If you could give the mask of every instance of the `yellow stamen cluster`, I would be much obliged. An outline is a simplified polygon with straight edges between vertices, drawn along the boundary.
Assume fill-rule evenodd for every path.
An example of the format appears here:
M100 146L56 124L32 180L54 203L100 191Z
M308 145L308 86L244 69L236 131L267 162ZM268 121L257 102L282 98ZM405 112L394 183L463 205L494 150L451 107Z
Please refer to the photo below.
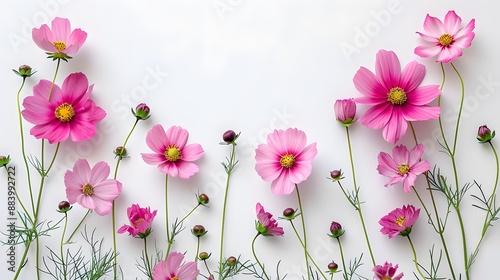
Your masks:
M400 175L404 175L408 173L410 169L411 168L407 165L409 164L404 163L399 166L398 167L398 172Z
M54 47L56 47L56 49L60 52L61 52L66 49L67 46L66 46L65 42L61 41L57 41L53 42Z
M405 221L406 220L404 216L400 216L402 217L398 217L395 221L395 223L399 226L403 226L403 225Z
M86 195L93 195L94 191L94 190L93 186L88 183L86 183L83 187L82 189L82 193Z
M396 88L392 88L388 94L387 100L393 104L394 105L400 105L404 104L407 100L407 96L405 92L402 88L398 87L394 87Z
M57 107L54 113L57 118L62 122L67 122L71 121L75 114L74 108L70 104L66 103L63 103Z
M292 155L288 154L281 156L280 162L281 166L285 168L290 168L294 165L295 161L295 157Z
M182 158L181 150L180 149L174 146L168 146L165 152L164 151L164 155L167 161L174 162Z
M140 218L136 220L133 222L134 229L135 228L137 228L137 224L141 222L145 222L145 219L144 218Z
M453 40L453 37L449 34L446 33L442 35L438 38L439 42L442 46L446 47L452 44Z

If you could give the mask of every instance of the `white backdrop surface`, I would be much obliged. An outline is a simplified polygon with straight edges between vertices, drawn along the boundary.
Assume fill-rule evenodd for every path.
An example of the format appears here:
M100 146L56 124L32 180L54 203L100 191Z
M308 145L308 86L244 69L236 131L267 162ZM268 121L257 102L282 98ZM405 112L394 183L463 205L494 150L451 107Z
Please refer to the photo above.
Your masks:
M352 186L345 132L335 119L333 109L334 100L360 96L353 85L352 78L361 65L374 70L376 53L381 49L396 51L403 66L414 59L427 66L427 73L423 84L441 84L441 70L432 58L422 59L412 52L422 41L415 32L420 31L427 13L442 19L448 10L455 10L465 23L476 18L475 39L455 64L465 79L466 97L458 147L458 170L463 182L478 180L489 194L494 182L494 158L486 145L479 145L475 138L478 126L486 124L493 129L500 127L498 108L500 85L498 46L499 4L493 1L424 1L394 0L360 1L254 1L242 0L174 1L103 1L41 0L41 1L0 1L0 64L2 116L0 154L10 154L17 169L18 190L23 198L27 199L26 179L21 156L15 99L21 80L11 72L20 65L28 64L38 71L26 84L22 96L28 96L39 79L51 79L56 65L31 40L31 29L50 22L55 16L69 18L73 28L81 28L88 33L87 41L69 63L63 63L56 83L60 84L70 72L84 72L95 87L91 98L108 113L93 140L77 143L64 142L44 192L41 210L42 220L57 220L61 216L55 210L58 202L65 199L63 176L78 158L87 158L91 164L103 160L114 166L113 148L122 144L134 121L129 109L144 101L152 108L152 118L138 125L127 146L130 156L122 162L118 178L125 188L117 201L117 226L127 223L126 208L135 203L159 210L150 240L164 249L164 175L141 159L140 152L150 152L145 141L146 132L157 122L164 126L179 125L190 131L189 143L201 143L206 153L197 161L201 171L188 180L173 178L169 180L171 220L184 215L194 204L194 194L204 192L212 198L209 207L197 211L188 219L172 250L185 252L189 260L194 259L195 239L189 232L194 224L203 224L209 232L202 240L202 250L213 253L210 263L214 269L217 261L225 174L220 164L229 153L229 147L218 145L223 132L229 129L241 132L236 155L239 162L232 176L229 194L225 254L251 259L251 241L254 235L255 205L258 201L277 217L288 207L297 208L296 195L276 196L255 171L255 149L272 130L296 127L307 133L308 143L317 142L318 151L310 178L299 185L304 206L310 252L323 269L332 259L341 264L337 243L327 235L331 221L339 221L347 232L342 238L348 261L364 253L360 275L372 279L371 266L357 214L335 184L326 179L333 168L345 171L344 186ZM401 237L390 240L379 232L378 220L394 208L410 203L420 207L414 193L403 193L400 186L384 188L387 179L377 173L377 156L380 151L391 152L393 146L383 140L381 131L369 129L358 123L350 128L362 205L377 262L397 262L408 280L415 270L407 240ZM280 271L290 279L301 279L305 269L302 251L289 224L279 221L286 231L284 237L258 239L257 253L270 270L281 260ZM500 242L498 227L493 227L488 233L471 273L474 279L490 279L498 257ZM125 235L118 235L119 263L126 279L145 278L135 266L143 245L141 241ZM425 159L442 166L450 177L449 162L437 143L437 121L414 124L426 148ZM442 99L444 122L451 136L459 101L460 89L458 80L450 70ZM422 214L412 233L421 260L428 266L428 249L442 246ZM469 246L477 242L484 213L470 205L475 202L468 194L463 203ZM455 267L462 267L459 230L453 210L446 233ZM87 219L87 228L97 228L96 234L111 249L110 216L101 217L94 214ZM25 123L28 153L38 155L41 143L28 134L31 124ZM70 214L69 228L73 229L86 210L76 204ZM56 248L61 232L56 230L53 236L41 239L42 244ZM13 275L2 260L0 275L10 279ZM399 143L413 145L412 136L408 133ZM21 279L33 279L31 267L23 272ZM7 219L7 209L0 209L1 225ZM440 275L450 275L443 258ZM424 178L418 178L416 187L425 190ZM438 205L445 207L443 196L438 194ZM0 201L7 201L6 191L1 191ZM358 116L368 108L359 105ZM1 180L6 187L6 173ZM33 251L28 262L32 267Z

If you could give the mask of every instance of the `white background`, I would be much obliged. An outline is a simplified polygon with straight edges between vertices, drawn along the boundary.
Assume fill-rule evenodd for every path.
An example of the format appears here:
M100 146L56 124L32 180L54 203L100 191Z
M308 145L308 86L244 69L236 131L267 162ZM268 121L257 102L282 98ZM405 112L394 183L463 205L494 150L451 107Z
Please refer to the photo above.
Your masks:
M189 143L200 143L206 152L199 162L200 172L188 180L169 179L171 221L182 216L195 204L194 193L205 192L211 197L210 207L194 212L172 249L186 253L188 260L194 260L195 239L189 232L194 224L203 224L209 232L202 240L202 250L214 253L209 263L215 270L219 250L220 220L225 177L221 163L229 153L229 147L218 145L225 130L232 129L241 133L237 149L238 164L231 181L228 206L225 254L251 259L251 241L254 235L255 203L260 202L277 217L288 207L297 208L296 195L276 196L255 171L254 149L274 129L297 127L308 135L308 143L317 142L318 152L310 178L300 185L307 227L310 252L323 269L332 259L340 264L338 244L327 236L331 220L341 222L347 232L342 238L347 260L364 253L363 264L358 272L371 280L371 266L358 217L335 184L326 179L332 169L342 169L345 173L344 185L351 188L352 181L344 129L334 121L333 105L336 99L361 96L353 86L352 78L361 65L374 71L376 54L379 49L395 50L403 65L415 59L428 67L423 84L440 84L440 66L431 59L422 59L412 52L422 42L415 31L423 31L422 24L427 13L442 19L448 10L454 9L466 23L476 18L476 39L455 64L465 79L466 97L457 156L461 182L478 181L489 195L494 182L494 159L488 145L478 145L475 139L478 125L487 124L493 129L499 128L498 99L500 75L498 71L498 4L492 1L411 1L407 0L355 1L259 1L237 0L179 1L93 1L44 0L40 1L1 1L0 6L0 63L2 119L0 154L11 154L13 164L18 168L17 187L27 203L26 176L22 169L15 98L21 80L10 71L26 63L38 71L26 84L21 96L31 95L33 86L41 79L51 79L56 65L31 40L31 29L50 22L54 16L70 18L73 28L81 28L88 33L88 40L69 63L62 63L57 83L73 72L83 71L95 87L91 97L108 113L93 140L80 143L64 142L43 195L42 220L58 220L61 214L55 211L58 202L65 199L63 176L78 158L87 158L92 165L102 160L114 167L113 149L122 144L134 121L129 109L144 101L152 108L152 118L138 125L127 146L130 156L121 165L118 178L125 188L117 201L117 226L127 223L126 208L135 203L159 210L149 242L151 252L155 241L164 250L164 175L142 161L140 152L151 152L145 143L145 134L157 122L164 126L179 125L190 131ZM409 203L421 207L414 194L403 192L400 185L384 188L387 179L376 173L377 156L380 151L391 152L393 146L382 139L381 133L355 123L351 131L358 182L366 220L377 263L398 263L407 280L415 270L407 240L399 237L391 240L379 233L378 219L393 209ZM280 221L286 236L277 238L258 238L256 250L272 275L277 262L281 259L280 272L289 279L300 279L304 270L303 252L289 224ZM473 279L491 279L500 246L497 226L488 232L484 245L472 270ZM437 121L414 124L419 137L426 145L425 159L442 166L444 174L451 176L449 162L436 143ZM142 242L126 235L118 235L119 262L126 279L144 278L134 265L142 249ZM443 92L443 120L450 137L460 96L458 80L448 66L448 80ZM422 214L412 232L421 262L428 268L428 249L442 246ZM469 247L476 245L485 213L470 206L475 202L468 194L462 205ZM446 234L457 275L462 272L462 254L456 216L452 210ZM87 221L88 228L97 228L97 237L104 238L106 247L111 249L111 217L92 214ZM28 153L39 156L41 144L28 134L31 124L25 124ZM76 204L70 214L70 230L76 225L86 210ZM42 244L56 248L61 233L59 229L49 238L42 238ZM418 178L416 186L428 201L423 178ZM0 275L13 276L2 260ZM6 223L7 210L3 206L0 212L1 225ZM26 269L21 279L33 279L33 269ZM413 142L409 133L399 143L411 146ZM444 258L440 276L450 276ZM441 212L445 212L445 201L437 194ZM1 191L0 201L7 201L6 191ZM29 267L33 268L34 250L30 255ZM79 239L78 244L67 247L76 250L83 242ZM358 115L368 108L359 105ZM1 180L6 187L6 173Z

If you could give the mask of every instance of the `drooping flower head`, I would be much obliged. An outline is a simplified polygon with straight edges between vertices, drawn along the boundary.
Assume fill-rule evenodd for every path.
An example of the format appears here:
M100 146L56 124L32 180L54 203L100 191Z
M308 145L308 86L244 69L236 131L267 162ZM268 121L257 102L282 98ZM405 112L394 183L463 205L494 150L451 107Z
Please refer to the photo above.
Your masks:
M429 170L430 165L426 160L420 160L425 148L422 144L419 144L410 151L408 151L407 147L403 145L394 146L392 153L392 157L388 154L384 152L380 152L378 156L378 165L377 169L380 174L387 177L392 179L385 185L386 187L397 183L403 180L403 188L405 192L411 192L411 187L413 187L417 176Z
M153 280L194 280L200 273L195 262L190 262L182 263L184 256L182 253L176 252L170 252L166 260L162 260L156 264L152 272Z
M72 73L64 81L61 89L58 85L54 84L52 89L52 82L47 80L41 80L33 89L33 96L26 97L23 102L24 109L22 112L23 117L29 122L35 125L29 132L38 139L41 138L47 139L50 143L55 143L64 141L69 138L76 142L90 139L95 135L97 123L101 121L106 115L105 111L96 105L89 97L94 86L89 87L87 77L82 73Z
M138 235L141 238L146 238L150 234L151 230L151 225L157 213L157 210L150 212L150 207L142 208L137 204L133 204L132 206L127 208L127 214L131 225L124 225L118 229L118 233L122 234L123 233L127 232L134 237Z
M356 103L351 99L346 99L340 100L340 99L335 102L334 106L334 110L336 118L338 122L345 126L349 126L355 121L356 107Z
M256 203L256 215L257 217L256 228L259 233L265 236L282 236L284 235L284 231L282 227L279 227L277 221L272 217L274 216L270 213L265 211L263 207L260 203Z
M286 130L274 130L267 138L267 144L260 144L256 150L256 164L255 169L262 179L267 182L272 181L271 189L274 194L290 194L294 189L295 185L307 179L312 170L312 161L317 154L316 142L306 146L307 138L304 132L295 128L289 128Z
M373 268L374 275L375 279L380 280L400 280L404 275L405 274L401 273L395 276L396 272L398 268L398 265L392 266L392 263L385 262L384 265L378 265Z
M356 88L364 97L353 99L356 102L373 106L358 120L364 125L373 129L379 129L383 128L383 138L394 145L406 132L408 125L408 121L421 121L439 118L440 108L426 105L441 94L438 85L419 86L425 75L425 66L414 61L405 66L402 72L399 60L395 53L391 51L381 50L377 53L376 60L376 69L375 74L363 66L356 73L353 80Z
M49 53L49 57L65 59L71 58L69 55L75 54L84 43L87 37L87 33L78 28L72 31L69 19L56 17L52 21L50 29L45 23L39 28L33 28L32 33L32 37L37 46Z
M186 179L198 172L199 170L198 166L191 162L200 159L204 151L200 144L192 144L186 145L189 134L188 131L178 126L171 126L166 132L160 124L156 124L147 134L146 141L147 145L155 153L141 153L143 160L150 165L158 165L158 169L162 172L171 176Z
M388 235L389 238L392 238L398 235L407 236L411 231L413 225L418 218L421 209L417 209L412 205L408 205L401 208L397 208L392 211L388 214L380 219L379 223L383 228L379 231L383 234Z
M444 19L444 23L439 19L428 14L425 19L423 26L426 34L417 31L421 38L430 43L431 44L416 47L414 52L421 57L430 57L437 56L437 61L446 63L455 61L454 60L458 57L462 56L462 50L470 46L475 34L473 30L475 27L475 19L472 19L466 26L462 28L462 20L453 10L449 10Z
M75 164L72 171L68 170L65 174L64 181L66 188L66 197L71 204L77 203L87 209L93 210L101 216L109 214L112 208L112 203L120 194L122 190L122 185L119 181L112 179L108 179L110 168L108 164L103 161L99 162L91 168L86 159L78 159Z

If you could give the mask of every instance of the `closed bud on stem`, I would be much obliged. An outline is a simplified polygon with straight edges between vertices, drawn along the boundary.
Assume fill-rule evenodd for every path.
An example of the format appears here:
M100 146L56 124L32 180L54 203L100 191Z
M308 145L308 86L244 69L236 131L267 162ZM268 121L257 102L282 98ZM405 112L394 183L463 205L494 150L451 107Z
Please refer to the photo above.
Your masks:
M338 266L333 260L332 262L328 264L328 269L330 272L332 274L336 272L338 268Z
M342 228L341 224L337 222L333 221L332 222L330 226L330 229L331 235L328 236L331 236L333 238L338 238L344 234L344 230Z
M203 193L199 195L197 199L199 204L205 205L209 203L209 198L207 194Z
M191 231L194 236L199 237L204 236L207 232L204 227L205 226L199 225L195 225Z
M478 128L477 140L481 143L487 143L491 141L495 136L495 131L492 132L486 125L483 125Z
M7 166L10 162L10 156L0 156L0 167L4 167Z
M237 260L234 256L230 256L227 260L227 264L231 266L235 266L237 262Z
M58 205L59 212L61 213L65 213L67 212L72 208L69 202L67 201L61 201Z
M141 120L145 120L149 118L150 116L150 108L144 103L139 103L141 104L137 105L135 111L132 108L132 113L137 119Z
M207 259L212 255L206 252L202 252L198 254L200 255L198 256L200 260L205 260Z

